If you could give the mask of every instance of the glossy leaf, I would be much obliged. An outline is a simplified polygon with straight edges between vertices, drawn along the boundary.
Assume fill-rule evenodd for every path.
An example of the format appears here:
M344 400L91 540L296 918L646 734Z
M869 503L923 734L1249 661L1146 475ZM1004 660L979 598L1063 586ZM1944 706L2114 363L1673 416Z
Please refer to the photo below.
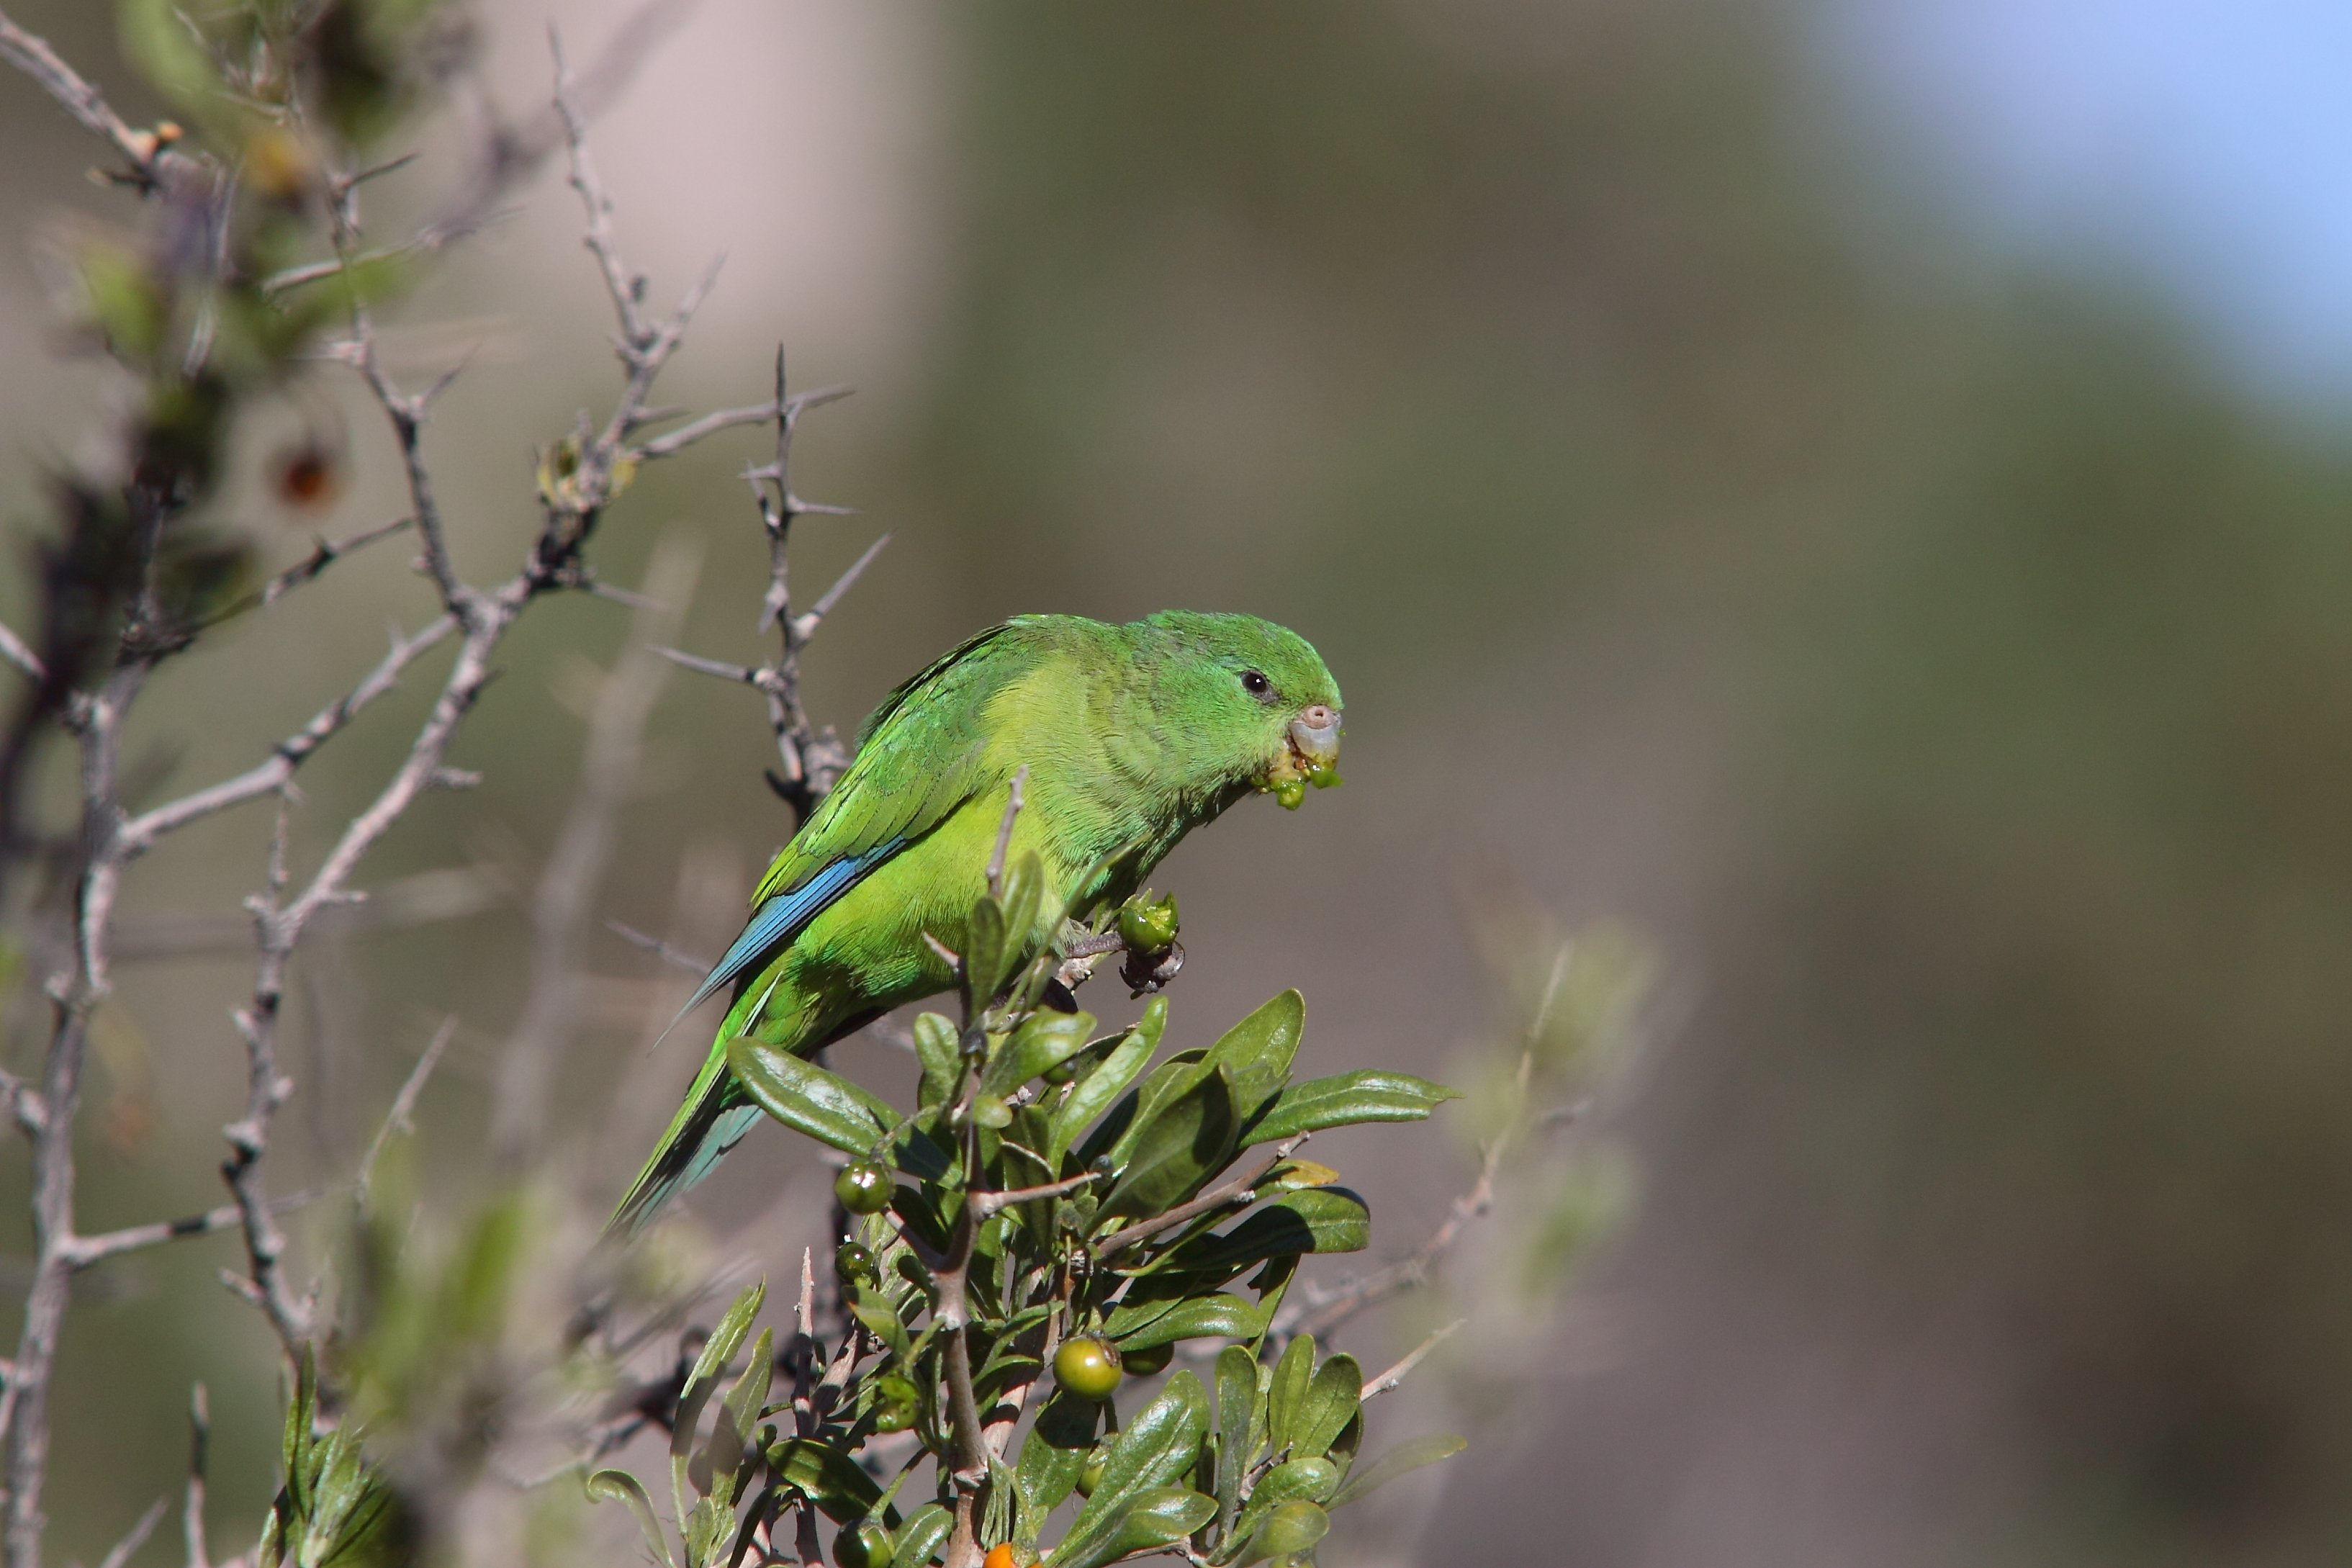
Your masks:
M898 1116L886 1101L829 1070L747 1036L728 1042L728 1060L735 1078L766 1113L786 1126L847 1153L869 1154Z
M1453 1434L1437 1434L1411 1440L1384 1454L1379 1459L1352 1472L1328 1503L1334 1509L1355 1501L1381 1486L1412 1471L1452 1457L1467 1447L1467 1438Z
M1294 988L1282 993L1248 1015L1211 1047L1206 1059L1224 1065L1232 1080L1236 1112L1245 1122L1274 1099L1287 1080L1303 1032L1305 1005L1303 995Z
M1316 1345L1312 1334L1299 1334L1289 1342L1275 1368L1267 1396L1269 1439L1276 1452L1290 1449L1297 1426L1298 1412L1305 1402L1313 1380Z
M1056 1392L1045 1404L1022 1446L1014 1469L1019 1514L1015 1535L1032 1540L1054 1509L1072 1494L1091 1447L1102 1405Z
M1253 1466L1264 1439L1265 1417L1260 1394L1258 1361L1244 1347L1232 1344L1220 1352L1215 1364L1216 1417L1220 1460L1215 1483L1220 1526L1230 1532L1240 1504L1242 1480Z
M1007 923L1005 907L995 898L984 896L976 901L966 922L964 948L961 954L968 1017L989 1005L1003 978L1007 959Z
M909 1517L904 1528L897 1532L897 1546L891 1560L891 1568L925 1568L952 1532L954 1521L948 1510L937 1503L930 1503L919 1510Z
M1361 1250L1370 1243L1370 1211L1359 1195L1345 1187L1321 1187L1289 1193L1258 1207L1229 1232L1197 1238L1171 1253L1171 1268L1181 1273L1226 1279L1253 1264L1273 1258L1305 1253L1339 1253Z
M1043 1074L1084 1047L1092 1034L1096 1021L1090 1013L1065 1014L1047 1011L1033 1015L999 1048L982 1079L982 1093L1004 1096Z
M1054 1118L1053 1147L1046 1152L1056 1163L1085 1129L1112 1106L1142 1069L1160 1042L1167 1018L1166 997L1153 996L1138 1022L1097 1067L1078 1079Z
M798 1489L836 1522L847 1524L867 1517L880 1500L880 1489L845 1450L820 1438L793 1436L772 1446L767 1455L780 1482Z
M1205 1525L1216 1513L1215 1500L1185 1486L1151 1487L1129 1498L1097 1528L1082 1535L1080 1526L1076 1526L1047 1561L1048 1568L1092 1568L1159 1549L1181 1540Z
M1198 1378L1187 1370L1171 1375L1160 1394L1136 1415L1111 1443L1098 1484L1052 1559L1055 1567L1107 1563L1114 1557L1088 1555L1111 1544L1127 1504L1148 1491L1168 1486L1192 1467L1208 1426L1208 1398Z
M1155 1110L1146 1111L1130 1152L1099 1212L1104 1216L1156 1214L1183 1199L1228 1162L1234 1151L1234 1121L1231 1084L1222 1067L1204 1064L1198 1079Z
M1132 1091L1118 1100L1087 1139L1081 1150L1081 1158L1089 1163L1107 1154L1114 1167L1125 1164L1142 1126L1158 1108L1181 1092L1198 1077L1206 1050L1198 1048L1175 1053L1149 1071Z
M1175 1302L1115 1342L1121 1352L1149 1349L1191 1338L1251 1339L1263 1331L1265 1320L1258 1309L1238 1296L1222 1293Z
M1244 1132L1244 1146L1285 1141L1302 1133L1354 1123L1424 1120L1438 1104L1459 1096L1458 1091L1412 1075L1379 1069L1362 1069L1309 1080L1283 1089Z
M1318 1368L1293 1418L1288 1447L1291 1458L1318 1458L1325 1454L1359 1411L1363 1371L1352 1356L1341 1352L1331 1356Z
M954 1023L938 1013L924 1013L916 1018L911 1031L921 1071L918 1095L918 1109L927 1110L948 1103L954 1098L960 1079L961 1057L959 1036Z

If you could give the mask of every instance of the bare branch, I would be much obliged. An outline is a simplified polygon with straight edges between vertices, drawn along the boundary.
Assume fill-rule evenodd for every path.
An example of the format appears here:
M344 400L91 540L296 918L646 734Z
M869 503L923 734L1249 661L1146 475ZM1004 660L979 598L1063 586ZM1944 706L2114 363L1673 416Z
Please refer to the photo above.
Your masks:
M973 1211L975 1223L982 1223L1006 1208L1024 1202L1066 1195L1087 1185L1098 1178L1097 1173L1087 1172L1067 1179L1027 1188L971 1194L969 1200Z
M605 922L606 928L638 948L651 953L670 965L700 977L708 974L714 966L711 963L677 949L665 941L636 930L616 920L609 919Z
M242 1213L235 1205L225 1205L204 1213L174 1220L129 1226L90 1237L75 1237L60 1249L69 1268L79 1271L114 1257L182 1239L235 1228L242 1220ZM287 1212L308 1204L316 1194L301 1194L273 1201L273 1212Z
M795 418L803 412L852 396L855 388L840 384L790 396L782 403L772 399L761 404L718 411L702 416L669 433L641 444L631 450L630 456L642 461L667 458L721 430L745 426L769 423L777 419L781 410L787 418Z
M1010 782L1007 804L997 834L992 853L986 868L986 883L991 897L1002 896L1004 863L1016 822L1024 805L1024 787L1030 772L1024 763L1017 768Z
M4 658L37 682L46 679L47 668L43 662L29 646L15 631L0 624L0 658Z
M161 837L194 821L289 787L296 770L373 700L394 689L406 667L456 629L456 621L445 614L407 638L395 633L389 653L350 692L320 710L308 724L277 747L268 760L233 778L149 810L123 825L119 839L126 857L134 858L148 851Z
M1302 1133L1280 1144L1253 1169L1154 1217L1116 1232L1096 1248L1097 1258L1107 1258L1145 1239L1251 1197L1256 1185L1311 1136Z
M363 1158L355 1178L353 1207L364 1215L369 1205L373 1173L383 1152L394 1135L413 1132L413 1111L423 1089L455 1035L457 1018L453 1015L444 1020L404 1082Z
M204 630L251 611L268 607L289 592L316 579L336 560L413 526L415 519L404 517L362 531L338 542L316 538L311 554L280 572L257 589L248 593L201 624Z
M820 597L809 612L795 619L794 638L804 646L836 605L891 540L891 533L886 532L878 536Z
M135 131L109 106L97 88L67 65L42 38L29 33L0 12L0 57L34 79L85 128L110 143L129 165L132 183L144 191L162 184L169 162L185 162L170 151L178 128L163 126L152 131Z
M1396 1388L1417 1365L1440 1344L1466 1324L1467 1319L1463 1317L1433 1332L1411 1352L1385 1371L1364 1383L1360 1390L1360 1402Z
M187 1568L211 1568L205 1535L205 1510L209 1438L208 1396L205 1385L199 1382L192 1387L190 1404L190 1458L183 1510L183 1525Z
M168 1497L159 1497L139 1518L122 1538L113 1545L100 1561L100 1568L124 1568L132 1555L143 1545L163 1516L168 1503Z

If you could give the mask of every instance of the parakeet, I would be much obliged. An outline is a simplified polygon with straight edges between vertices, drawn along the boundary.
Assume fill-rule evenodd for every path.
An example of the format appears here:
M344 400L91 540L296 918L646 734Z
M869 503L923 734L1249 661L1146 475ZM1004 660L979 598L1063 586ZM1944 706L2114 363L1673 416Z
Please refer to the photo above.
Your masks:
M1046 882L1034 928L1020 935L1024 963L1055 940L1066 918L1084 920L1127 899L1184 835L1255 790L1296 805L1307 782L1335 782L1342 712L1341 692L1314 647L1286 627L1244 615L1166 611L1121 626L1058 614L1020 616L976 634L891 692L864 723L854 762L759 883L748 924L688 1004L688 1010L732 984L734 1000L681 1109L613 1217L614 1231L635 1232L671 1198L701 1180L762 1115L727 1068L726 1043L746 1035L800 1055L811 1054L900 1005L950 989L956 977L924 936L961 952L967 915L981 895L1016 771L1028 770L1010 852L1037 854Z

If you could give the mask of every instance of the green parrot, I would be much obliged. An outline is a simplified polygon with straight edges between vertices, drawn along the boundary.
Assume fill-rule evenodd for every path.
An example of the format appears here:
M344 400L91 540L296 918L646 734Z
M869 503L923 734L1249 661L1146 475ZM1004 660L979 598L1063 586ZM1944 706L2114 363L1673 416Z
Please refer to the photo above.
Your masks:
M1010 854L1036 853L1045 879L1035 926L1019 936L1024 963L1047 948L1069 917L1083 921L1126 900L1184 835L1255 790L1296 806L1307 783L1335 783L1343 702L1337 684L1313 647L1286 628L1243 615L1166 611L1122 626L1069 616L1023 616L974 635L889 694L865 722L854 762L760 882L748 925L679 1015L732 984L734 1000L683 1105L613 1217L611 1230L635 1233L669 1200L701 1180L762 1115L727 1068L726 1044L746 1035L805 1057L900 1005L951 988L955 975L924 937L961 952L967 914L980 897L1017 770L1028 769Z

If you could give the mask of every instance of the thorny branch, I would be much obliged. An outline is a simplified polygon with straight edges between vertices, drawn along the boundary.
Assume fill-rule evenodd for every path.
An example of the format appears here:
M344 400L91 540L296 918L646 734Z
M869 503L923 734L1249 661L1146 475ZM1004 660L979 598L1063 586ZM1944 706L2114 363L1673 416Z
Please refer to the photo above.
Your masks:
M850 509L803 500L791 489L790 449L800 416L808 409L848 395L845 388L793 396L787 391L784 353L779 346L775 363L775 396L768 405L712 416L673 434L671 446L657 438L638 450L641 456L667 455L691 437L755 417L776 421L776 438L772 460L746 472L770 549L770 580L762 598L760 629L776 626L781 643L774 659L753 668L733 665L667 648L660 651L687 668L755 688L765 696L781 768L767 774L772 788L793 810L796 825L804 822L849 763L850 751L831 728L815 729L803 705L799 689L799 658L826 616L890 538L882 534L804 613L793 612L789 566L790 532L793 519L805 514L848 515Z
M0 1098L32 1147L34 1255L17 1346L0 1368L0 1464L5 1468L5 1559L9 1568L38 1568L51 1375L74 1273L142 1247L224 1229L242 1231L247 1267L227 1280L263 1311L290 1357L316 1330L317 1300L288 1283L278 1215L293 1201L270 1198L261 1178L273 1118L294 1087L278 1067L278 1033L289 964L317 915L365 897L351 884L362 860L425 793L471 782L446 763L460 727L495 673L492 658L523 610L560 588L599 589L581 553L631 466L742 423L779 421L779 516L812 510L782 488L782 452L793 421L826 394L708 416L636 448L630 439L657 417L647 399L711 279L701 279L670 316L655 321L643 310L644 279L622 265L583 135L589 110L609 98L652 39L689 8L686 0L656 0L637 12L588 76L576 81L560 64L553 105L520 127L493 126L478 173L457 204L397 249L429 253L482 225L501 195L561 144L588 214L588 242L604 272L621 329L622 390L602 428L583 434L562 484L542 487L541 526L512 576L480 588L460 577L423 447L434 400L449 378L416 394L402 389L384 368L366 305L350 289L348 335L331 353L358 371L384 413L403 464L410 514L313 552L215 616L192 626L164 626L151 565L163 527L189 492L142 472L123 489L137 555L116 654L95 686L82 688L83 666L47 659L15 632L0 627L0 658L37 683L24 725L56 722L79 742L79 805L66 966L47 983L53 1026L37 1079L0 1075ZM228 1204L202 1215L85 1237L75 1230L73 1139L92 1017L109 1003L114 905L124 868L179 828L265 796L277 801L261 889L248 900L257 961L248 998L234 1016L247 1065L245 1110L226 1129ZM156 662L220 619L269 605L312 582L349 551L411 528L443 612L412 635L395 632L388 654L353 687L246 772L133 816L121 804L122 737L129 712ZM296 772L427 653L454 637L457 653L398 767L305 877L289 864ZM152 194L209 166L175 150L176 129L134 130L48 47L0 12L0 57L29 74L125 160L121 182ZM278 290L343 277L365 259L358 189L397 163L337 174L327 184L335 259L279 273L268 286ZM200 1389L192 1413L194 1439L185 1510L189 1563L203 1568L205 1408ZM831 598L786 627L786 668ZM386 1126L399 1123L446 1034L425 1055ZM225 236L227 184L204 176ZM0 823L0 855L18 849L10 824ZM10 739L10 778L25 749Z

